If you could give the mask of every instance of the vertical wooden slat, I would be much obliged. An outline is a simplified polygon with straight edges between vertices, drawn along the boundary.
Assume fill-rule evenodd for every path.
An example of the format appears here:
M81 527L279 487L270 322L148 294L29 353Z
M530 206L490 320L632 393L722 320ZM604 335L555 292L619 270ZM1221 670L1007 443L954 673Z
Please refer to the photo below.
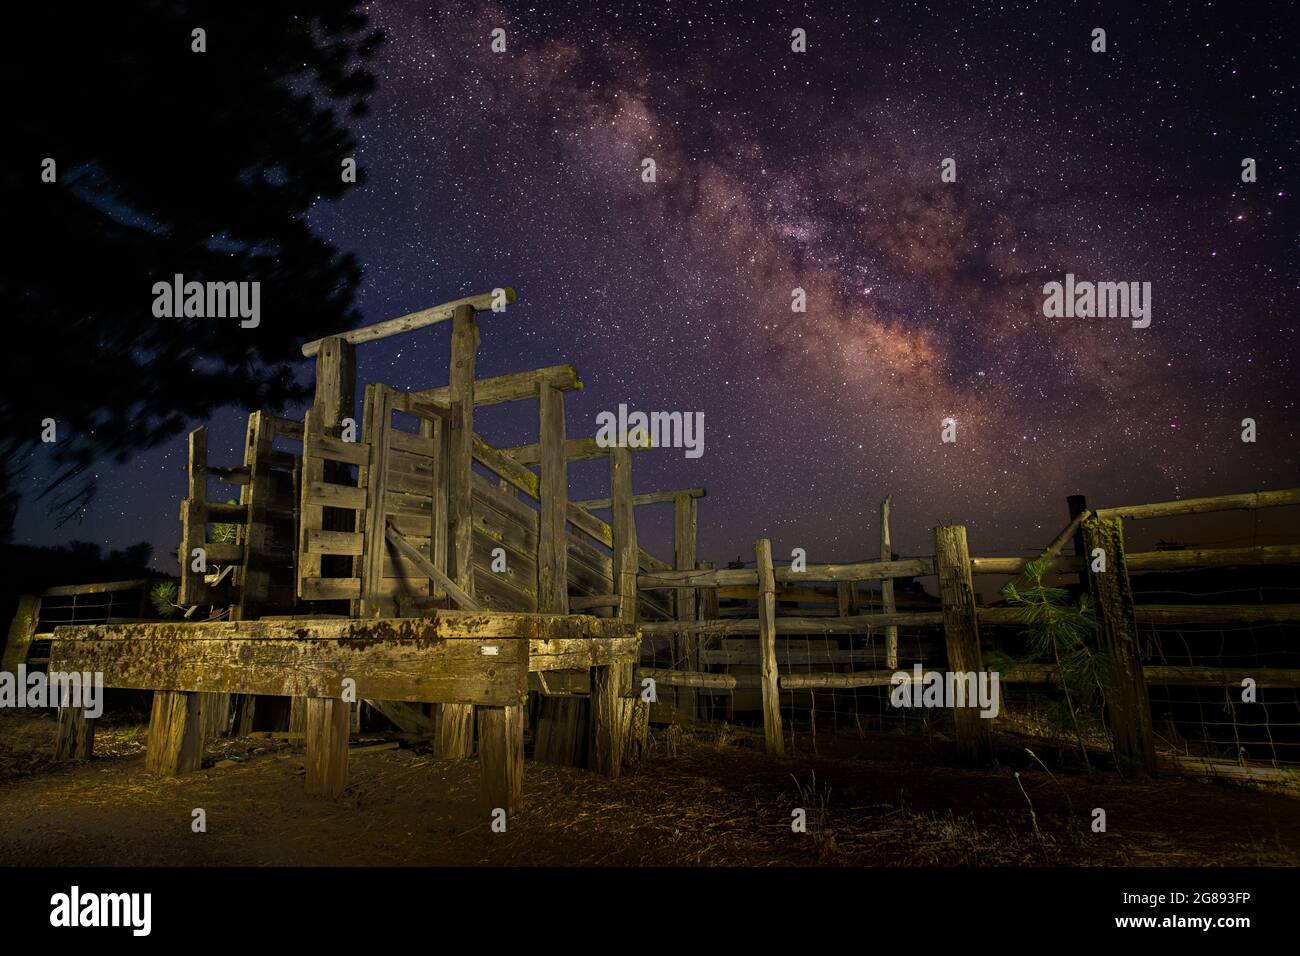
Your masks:
M542 382L539 387L539 436L541 461L539 543L537 562L538 590L538 611L568 614L567 549L566 526L567 504L567 463L565 451L564 393Z
M474 595L472 559L472 447L476 357L479 335L472 306L461 306L453 314L448 394L451 411L450 426L447 430L447 471L448 575L467 593ZM466 704L441 704L438 713L437 750L444 757L468 757L472 755L474 706Z
M301 503L299 509L298 577L297 590L299 598L308 598L304 588L305 580L322 577L322 555L308 553L307 541L310 531L323 529L323 506L309 502L308 492L313 484L324 481L324 462L315 452L314 444L316 436L321 435L320 412L313 407L307 410L304 417L304 450L301 473Z
M192 571L193 549L206 546L206 522L207 452L206 427L199 427L189 433L187 468L188 476L187 495L181 506L182 538L180 559L181 577L177 602L184 605L205 603L209 592L204 580L204 572Z
M776 649L775 582L770 539L759 539L755 544L758 584L758 598L760 661L760 678L763 708L765 747L768 754L783 754L784 744L779 697L779 679Z
M615 447L610 450L612 512L613 574L618 600L617 615L629 630L635 627L637 619L637 577L639 557L633 500L632 457L630 449ZM644 752L647 742L644 735L635 741L626 740L635 725L639 733L648 734L648 722L632 721L633 713L641 704L638 698L629 698L633 675L633 663L629 661L612 665L601 679L609 679L613 689L604 688L601 693L613 693L612 699L600 702L600 707L608 707L608 715L597 712L597 697L594 676L592 700L593 740L601 731L597 728L608 723L617 737L617 747L611 758L620 763L626 758L636 759ZM603 747L603 741L595 740L597 747Z
M238 614L239 619L250 619L258 616L259 605L264 605L269 597L270 574L266 558L271 539L270 519L268 509L273 493L270 462L272 449L273 433L266 415L260 411L250 415L244 461L250 472L250 480L241 490L241 498L246 504L247 523L243 529L243 565L241 571L241 586Z
M1150 705L1137 638L1132 589L1127 569L1121 518L1089 518L1082 523L1085 570L1096 605L1097 645L1108 652L1110 660L1109 680L1105 695L1110 728L1118 761L1125 772L1155 776L1157 769ZM1093 571L1092 552L1100 548L1105 556L1105 571Z
M674 496L674 565L677 570L695 570L697 557L697 499L687 493ZM675 666L686 671L699 671L698 641L694 634L684 631L677 635L677 645L674 649ZM697 593L695 589L677 589L676 594L676 620L693 623L697 618ZM696 716L698 707L697 694L693 688L676 688L677 708L691 718Z
M306 778L306 793L336 798L346 786L349 730L349 704L343 700L331 698L307 698L305 712Z
M935 528L935 552L949 671L956 673L980 673L983 669L976 606L965 526L944 526ZM983 761L991 757L991 738L988 721L982 718L976 701L967 701L966 706L954 707L953 712L958 753L964 760Z
M392 405L392 389L380 382L367 386L368 417L365 424L370 453L368 468L364 540L364 569L360 579L363 598L362 617L370 618L393 616L395 609L393 598L382 595L384 559L389 547L386 537L386 490L391 433Z
M893 556L890 527L892 496L887 496L881 504L880 547L880 561L891 561ZM886 667L895 670L898 666L898 626L888 624L885 628L886 654ZM895 586L893 578L886 578L881 583L882 599L882 613L891 614L896 612L895 593Z
M478 707L479 751L483 797L489 811L500 808L511 814L522 805L522 788L524 772L524 708L520 705L498 707L488 706Z

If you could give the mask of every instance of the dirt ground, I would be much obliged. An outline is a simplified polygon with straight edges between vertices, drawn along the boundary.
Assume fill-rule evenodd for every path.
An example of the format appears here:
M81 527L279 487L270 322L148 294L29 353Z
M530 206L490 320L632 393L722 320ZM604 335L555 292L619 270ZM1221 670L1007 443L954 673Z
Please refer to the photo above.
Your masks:
M660 729L654 735L650 762L616 780L527 760L523 809L512 816L504 833L493 833L478 800L478 763L435 758L421 743L404 738L399 748L351 755L349 787L337 802L304 795L302 748L263 737L210 743L203 769L186 777L166 778L144 773L144 725L101 721L93 761L52 765L53 719L13 711L0 713L0 865L759 865L1184 865L1300 865L1300 792L1186 779L1128 783L1109 773L1068 773L1033 763L974 770L938 764L911 742L854 739L833 755L819 738L819 752L769 759L745 733L713 730L684 738L670 749ZM807 811L807 833L791 832L794 808ZM1093 808L1106 810L1106 833L1092 832ZM207 833L192 832L193 809L206 811Z

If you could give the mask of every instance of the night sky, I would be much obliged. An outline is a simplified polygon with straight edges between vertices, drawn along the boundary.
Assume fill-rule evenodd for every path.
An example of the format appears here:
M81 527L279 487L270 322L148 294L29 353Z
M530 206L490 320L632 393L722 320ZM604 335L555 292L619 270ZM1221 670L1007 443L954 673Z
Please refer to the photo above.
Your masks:
M587 386L567 399L569 436L595 435L597 414L626 402L634 409L705 412L705 455L695 460L669 449L637 456L636 492L702 485L700 555L718 561L751 554L755 537L771 536L778 556L803 546L813 561L874 557L879 500L893 494L896 551L929 552L929 527L965 523L975 553L1018 553L1045 545L1065 523L1068 493L1105 505L1297 486L1297 129L1296 32L1277 6L1222 4L1096 4L729 3L451 4L385 1L367 8L388 39L371 68L379 78L370 115L353 123L365 178L341 202L315 210L313 225L366 268L358 303L368 323L506 284L519 289L519 305L481 318L480 376L571 362ZM117 548L148 537L161 570L175 570L184 438L100 475L100 494L79 525L53 530L39 503L20 511L15 541L44 544L81 538ZM1139 330L1122 318L1043 318L1043 286L1070 273L1084 280L1153 283L1152 326ZM445 384L449 325L358 347L360 379L414 389ZM499 446L535 440L534 403L480 410L476 429ZM209 425L212 462L235 463L247 413L230 408ZM638 510L643 542L670 558L671 507ZM592 461L570 467L573 497L607 495L608 467ZM1245 517L1208 540L1267 540ZM957 420L957 443L940 443L941 420ZM1258 442L1239 440L1244 417L1257 419ZM791 52L791 29L807 30L807 53ZM807 314L790 311L793 288L807 290ZM1258 182L1241 182L1244 157L1257 159ZM1107 53L1090 52L1094 27L1106 29ZM940 163L955 158L957 182L940 182ZM506 29L506 53L490 51L493 28ZM642 182L642 159L655 159L657 182Z

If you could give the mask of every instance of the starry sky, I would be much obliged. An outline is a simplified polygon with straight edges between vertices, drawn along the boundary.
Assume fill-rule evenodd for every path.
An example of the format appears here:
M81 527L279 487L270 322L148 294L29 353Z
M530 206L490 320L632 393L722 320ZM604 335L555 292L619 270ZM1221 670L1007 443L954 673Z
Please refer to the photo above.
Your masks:
M633 409L705 413L705 455L695 460L668 448L636 457L635 491L707 486L699 511L702 558L751 557L755 537L771 536L777 555L804 546L812 561L874 557L879 500L893 494L895 550L927 553L934 525L965 523L975 553L1012 554L1043 547L1065 523L1068 493L1100 506L1297 486L1297 218L1294 212L1300 77L1285 7L1221 4L621 3L438 3L380 0L365 9L388 38L371 67L378 79L369 115L353 122L364 181L312 214L313 226L365 266L358 304L368 323L506 284L519 289L518 305L481 318L480 376L571 362L586 385L566 401L569 436L595 435L597 414L627 402ZM101 493L80 524L53 531L38 504L21 511L15 541L49 544L77 537L117 547L148 537L161 570L174 570L184 439L100 473ZM1044 318L1042 286L1070 272L1080 279L1153 283L1152 326L1135 330L1125 318ZM359 347L359 380L424 389L445 383L450 328L441 326ZM479 410L476 429L499 446L535 440L536 410L522 404ZM245 413L231 408L209 426L213 462L235 461ZM639 509L642 543L671 558L671 506ZM570 467L573 498L607 494L607 467L592 461ZM1278 529L1239 518L1197 541L1260 540ZM942 419L956 419L957 442L941 443ZM1240 441L1244 417L1257 420L1258 441ZM1257 160L1257 182L1241 182L1244 157ZM792 29L806 30L807 52L791 51ZM795 287L807 291L807 312L790 310ZM1106 30L1106 53L1090 51L1095 27ZM956 183L940 181L943 159L955 159ZM505 29L506 52L490 49L493 29ZM643 159L655 160L656 182L642 181Z

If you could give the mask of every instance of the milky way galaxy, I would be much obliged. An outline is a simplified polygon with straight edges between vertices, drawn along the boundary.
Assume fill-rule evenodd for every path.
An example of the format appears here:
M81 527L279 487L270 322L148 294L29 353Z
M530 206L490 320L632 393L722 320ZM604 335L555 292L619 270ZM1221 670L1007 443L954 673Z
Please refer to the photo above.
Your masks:
M368 116L353 122L364 179L341 201L313 211L314 226L365 266L359 306L369 322L508 283L519 289L519 305L481 319L480 376L569 361L586 385L568 400L568 434L594 435L597 413L619 407L704 412L704 457L664 449L636 457L636 491L706 485L700 512L702 556L725 562L770 535L778 554L804 546L813 561L872 557L879 500L893 494L897 550L923 553L934 524L965 523L979 552L1015 552L1046 543L1065 522L1065 495L1082 492L1102 506L1297 485L1294 369L1297 271L1293 188L1298 96L1293 36L1264 9L1238 15L1203 5L1134 12L1129 5L829 3L480 4L374 2L366 11L388 37L372 68L379 79ZM1091 280L1152 283L1152 325L1138 330L1125 318L1044 318L1044 285L1068 274ZM448 329L442 327L359 347L359 379L415 389L445 382ZM181 496L180 441L101 477L109 487ZM139 537L140 500L123 509L94 508L77 534L122 543ZM513 407L483 411L481 431L498 445L534 440L535 412ZM606 495L608 473L594 463L573 466L573 497ZM160 553L175 548L174 509L146 527ZM661 554L669 516L644 512L645 535ZM26 514L18 531L39 540L40 515ZM214 431L214 443L239 441L239 422ZM1258 421L1258 442L1239 440L1245 417ZM791 51L792 29L807 30L807 53ZM1241 182L1244 157L1257 160L1257 182ZM1107 30L1107 52L1090 50L1095 27ZM940 441L943 419L955 419L957 442ZM806 291L807 312L791 311L793 289ZM505 29L506 52L491 51L493 29ZM956 182L940 180L944 159L955 160ZM644 159L655 160L655 182L642 181Z

